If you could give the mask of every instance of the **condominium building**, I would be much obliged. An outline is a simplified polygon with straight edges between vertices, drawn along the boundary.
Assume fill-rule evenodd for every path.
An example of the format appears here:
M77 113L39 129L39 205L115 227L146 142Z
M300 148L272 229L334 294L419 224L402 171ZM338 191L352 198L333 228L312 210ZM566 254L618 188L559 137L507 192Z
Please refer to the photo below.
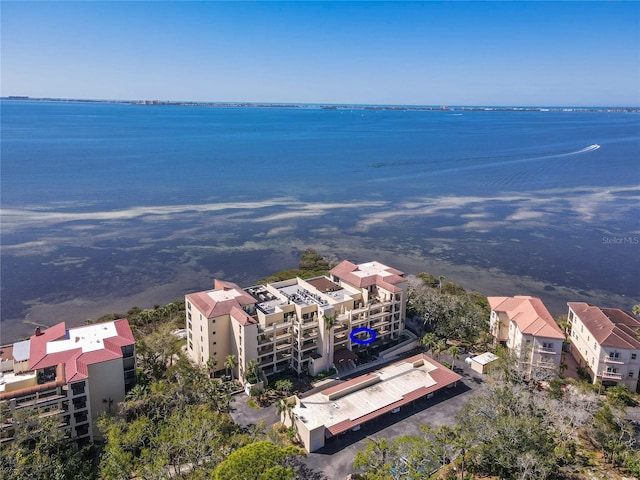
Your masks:
M508 348L519 361L519 365L526 375L531 375L532 370L541 368L557 371L561 363L562 349L565 336L540 299L528 296L516 296L512 297L487 297L491 309L490 324L490 330L496 342L500 342Z
M571 325L571 353L579 365L588 370L594 383L601 381L606 386L622 383L632 392L637 391L640 372L640 322L629 313L615 308L603 308L580 302L568 302L568 320Z
M0 348L0 385L1 427L0 442L10 442L14 437L18 427L17 411L27 412L32 415L60 417L60 427L64 429L69 437L82 442L92 441L100 436L96 423L99 415L116 407L117 403L123 400L126 393L135 383L135 342L127 319L113 321L68 329L63 322L42 331L38 328L30 339Z
M348 261L344 261L330 271L330 275L306 279L296 278L242 289L233 283L215 280L213 290L186 294L185 301L188 354L194 362L203 366L212 358L217 370L224 370L227 356L234 355L237 361L236 374L243 375L247 364L252 360L259 362L262 372L268 375L291 368L300 373L307 371L313 375L330 368L334 363L334 352L340 360L347 359L362 349L378 349L398 338L405 328L406 298L407 280L404 273L374 261L357 265ZM351 332L362 327L368 330Z

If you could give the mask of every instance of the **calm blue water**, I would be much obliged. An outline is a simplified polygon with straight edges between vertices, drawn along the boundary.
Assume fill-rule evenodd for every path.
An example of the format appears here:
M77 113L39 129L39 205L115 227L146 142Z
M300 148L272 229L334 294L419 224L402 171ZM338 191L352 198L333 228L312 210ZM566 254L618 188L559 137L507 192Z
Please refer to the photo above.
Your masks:
M363 262L361 249L375 244L379 255L436 257L447 262L526 276L550 285L609 291L633 297L640 293L637 281L640 204L640 114L581 112L414 111L146 106L117 104L5 101L1 102L2 300L2 320L23 318L31 305L90 295L98 287L134 292L159 275L176 275L199 270L206 282L220 272L244 284L279 269L278 260L294 258L306 244Z

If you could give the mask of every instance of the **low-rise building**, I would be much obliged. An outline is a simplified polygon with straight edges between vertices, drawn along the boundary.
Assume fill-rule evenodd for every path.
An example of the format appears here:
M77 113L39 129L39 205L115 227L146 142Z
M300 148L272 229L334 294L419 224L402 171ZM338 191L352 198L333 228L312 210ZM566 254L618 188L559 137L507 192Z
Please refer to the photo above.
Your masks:
M100 414L113 408L124 399L126 392L135 384L135 342L127 319L66 329L64 321L43 331L38 328L30 339L7 346L1 347L0 378L0 403L2 407L2 426L0 442L8 442L13 439L17 428L16 411L23 411L35 415L60 417L60 428L64 428L69 437L81 441L92 441L99 436L96 421Z
M606 386L611 386L617 384L624 384L630 391L635 392L638 388L638 378L640 374L640 322L629 313L617 308L603 308L580 302L568 302L568 320L571 326L571 353L578 365L588 370L594 383L601 381Z
M196 364L204 365L212 358L217 370L224 370L227 357L232 354L237 362L237 373L242 376L251 359L259 362L263 374L270 375L290 368L299 373L308 371L312 375L328 369L334 364L334 353L345 349L356 353L362 349L379 349L399 338L405 327L407 280L402 272L375 261L357 265L344 260L330 271L330 275L306 279L299 278L242 288L232 283L216 280L212 290L186 294L185 301L187 336L187 353ZM377 338L365 345L358 342L371 340L372 330ZM362 328L370 329L351 335L352 330Z
M491 309L490 324L490 330L495 340L503 344L517 358L520 367L526 375L530 375L534 369L549 369L557 372L561 362L563 345L565 338L564 334L539 298L527 296L516 296L512 297L487 297Z
M291 412L282 412L282 420L288 427L295 423L295 428L306 450L311 453L323 447L326 440L352 430L359 430L365 423L388 413L397 413L403 407L423 398L429 398L444 388L455 386L462 377L424 354L420 354L383 367L378 370L338 384L308 395L290 397Z

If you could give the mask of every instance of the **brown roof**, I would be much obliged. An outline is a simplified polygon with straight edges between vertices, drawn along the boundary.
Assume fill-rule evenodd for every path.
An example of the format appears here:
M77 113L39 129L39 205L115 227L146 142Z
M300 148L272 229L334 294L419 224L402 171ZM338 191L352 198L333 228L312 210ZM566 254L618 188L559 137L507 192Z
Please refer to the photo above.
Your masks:
M334 291L341 290L342 287L333 282L329 279L325 277L315 277L317 278L307 279L306 282L315 287L318 291L323 292L330 292Z
M524 334L540 337L563 339L565 338L564 334L539 298L527 296L517 296L513 297L488 297L488 301L492 310L498 312L504 312L511 321L515 322L519 330Z
M576 314L598 343L604 347L611 347L625 349L640 349L640 342L637 337L640 330L640 322L634 318L631 314L620 309L608 308L602 308L582 302L568 302L569 308Z

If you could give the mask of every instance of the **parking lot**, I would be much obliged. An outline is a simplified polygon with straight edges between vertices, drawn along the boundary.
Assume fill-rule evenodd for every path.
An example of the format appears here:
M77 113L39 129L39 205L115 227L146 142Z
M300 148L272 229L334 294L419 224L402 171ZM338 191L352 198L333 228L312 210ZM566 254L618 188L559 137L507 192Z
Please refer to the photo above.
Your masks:
M460 359L456 363L463 378L457 387L443 390L430 399L423 399L404 407L397 414L387 414L364 425L356 432L351 431L329 440L324 448L307 456L305 462L309 467L322 472L331 480L342 480L352 471L353 463L357 451L364 450L366 438L371 436L391 439L405 435L421 435L419 425L426 424L436 427L445 424L453 424L457 413L483 382L482 376L473 371ZM248 426L256 423L262 419L268 426L280 421L273 406L256 410L250 408L246 402L247 396L242 393L235 396L236 401L232 405L233 410L231 414L235 421L241 425ZM442 360L447 361L444 355Z
M350 432L328 441L325 447L319 451L308 454L305 463L314 470L321 471L331 480L344 479L348 474L353 472L352 467L357 451L364 450L366 438L371 436L391 439L406 435L421 435L419 425L426 424L436 427L445 424L453 424L457 413L472 395L482 382L482 378L465 365L461 374L463 379L456 388L446 389L430 399L422 399L414 404L402 408L398 414L387 414L364 425L356 432Z

